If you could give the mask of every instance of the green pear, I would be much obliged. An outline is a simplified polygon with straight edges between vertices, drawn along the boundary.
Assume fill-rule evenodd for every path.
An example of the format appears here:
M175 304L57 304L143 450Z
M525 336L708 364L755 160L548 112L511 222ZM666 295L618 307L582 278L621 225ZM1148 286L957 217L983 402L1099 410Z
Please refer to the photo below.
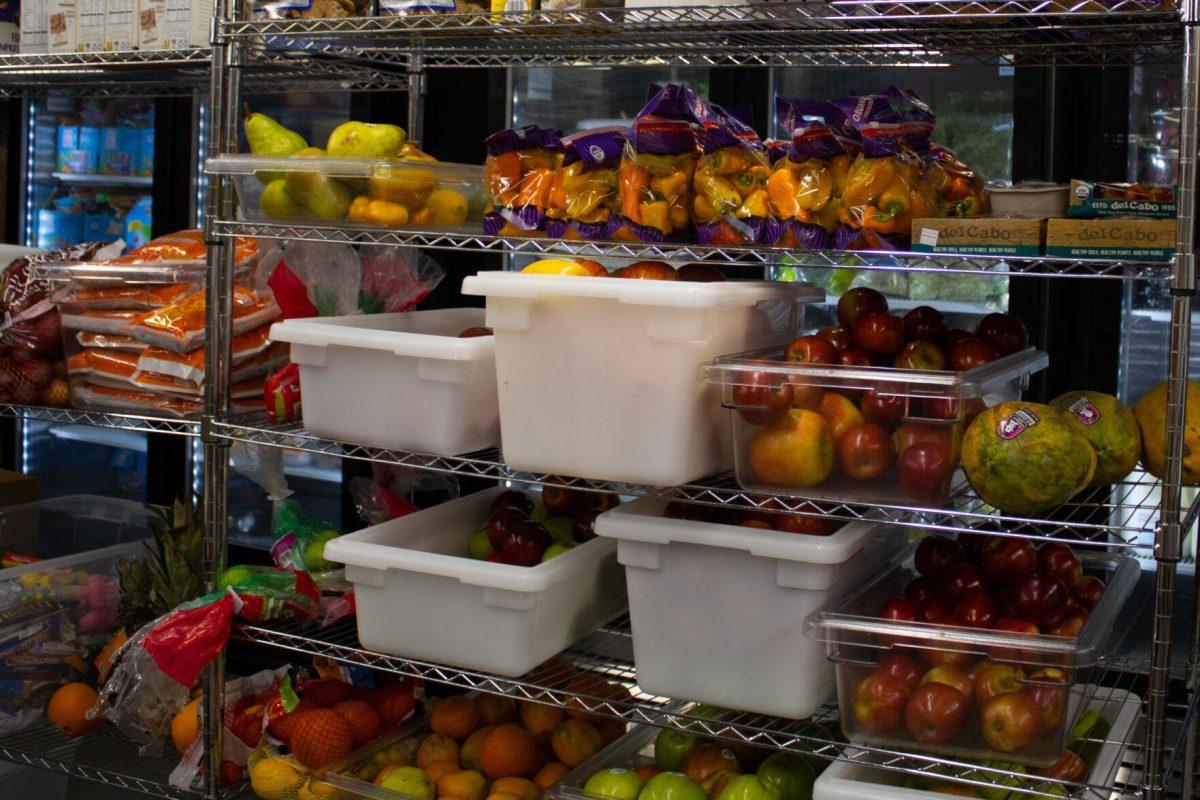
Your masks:
M277 157L290 156L308 146L303 136L285 127L265 114L253 113L245 116L243 125L251 153L257 155ZM263 171L255 174L264 185L283 178L284 173Z
M344 123L333 130L328 138L326 150L330 157L339 158L390 158L398 156L406 140L406 134L403 128L395 125L366 123L352 121Z
M286 188L286 180L281 177L272 181L265 186L260 194L259 205L262 212L272 219L281 220L296 220L306 216L306 209L289 194Z
M353 192L348 186L336 179L330 178L318 170L291 172L286 173L285 184L287 193L296 201L325 221L336 221L344 218L353 199ZM301 150L292 155L301 158L313 158L327 155L323 150L310 147Z

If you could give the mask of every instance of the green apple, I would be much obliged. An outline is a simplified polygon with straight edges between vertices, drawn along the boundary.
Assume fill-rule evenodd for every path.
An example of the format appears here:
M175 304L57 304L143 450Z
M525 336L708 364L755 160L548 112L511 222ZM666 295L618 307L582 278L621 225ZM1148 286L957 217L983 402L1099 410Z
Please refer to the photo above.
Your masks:
M816 773L810 763L800 756L788 753L779 752L770 756L759 766L756 775L760 782L769 790L773 792L782 800L811 800Z
M255 572L251 567L243 565L239 565L230 567L223 571L217 580L215 588L222 591L229 587L242 582L253 576Z
M678 771L682 769L684 760L700 743L699 737L694 733L676 729L665 728L657 734L654 747L654 758L656 764L666 770Z
M755 775L740 775L729 782L719 796L719 800L780 800L780 796L773 790L769 788ZM811 789L808 797L811 797Z
M543 504L537 503L530 515L530 520L534 522L545 523L550 517L550 512Z
M551 545L543 554L541 561L543 563L568 551L574 547L574 544L567 545L559 543Z
M334 563L327 561L324 557L325 544L332 539L337 538L340 534L335 531L326 529L316 533L305 548L304 559L306 570L310 572L321 572L330 570L336 567Z
M385 790L395 792L419 800L434 800L436 793L432 783L424 771L416 767L407 766L394 769L388 772L378 785Z
M661 772L648 781L638 796L638 800L707 800L706 795L699 785L680 772Z
M495 552L488 539L484 529L480 529L471 532L468 541L468 548L470 556L475 559L482 560L486 560Z
M641 778L633 771L622 768L612 768L602 770L592 775L587 781L584 787L584 792L588 794L615 800L637 800L644 784Z
M573 522L570 518L562 517L554 517L546 520L542 523L555 543L564 544L569 542L573 542L572 530Z

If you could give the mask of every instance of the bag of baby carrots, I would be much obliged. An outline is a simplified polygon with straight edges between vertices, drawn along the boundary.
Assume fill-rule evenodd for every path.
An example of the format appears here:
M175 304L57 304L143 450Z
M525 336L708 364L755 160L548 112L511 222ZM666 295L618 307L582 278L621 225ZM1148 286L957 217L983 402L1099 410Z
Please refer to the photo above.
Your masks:
M552 189L562 162L563 150L560 133L556 130L530 125L515 129L506 129L490 135L486 140L487 155L485 167L492 208L484 217L484 232L489 235L512 236L536 236L545 231L546 213Z

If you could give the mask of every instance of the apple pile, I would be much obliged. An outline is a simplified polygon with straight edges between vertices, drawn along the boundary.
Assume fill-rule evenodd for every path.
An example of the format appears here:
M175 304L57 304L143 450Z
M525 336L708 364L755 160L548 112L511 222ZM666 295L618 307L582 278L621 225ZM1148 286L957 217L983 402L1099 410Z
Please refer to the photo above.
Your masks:
M1018 753L1062 733L1070 674L1057 666L1035 668L1028 674L1020 662L1036 661L1040 654L1009 647L989 647L986 659L969 652L902 645L878 663L873 672L858 684L853 701L854 719L863 727L881 736L897 734L902 728L918 742L929 745L969 743L973 738L967 724L977 719L979 732L988 747L1000 753ZM880 618L905 623L925 623L991 630L1008 634L1037 634L1076 638L1106 588L1098 577L1083 574L1080 561L1066 544L1051 541L1036 549L1028 539L972 536L968 544L939 536L922 539L915 552L916 577L907 584L902 595L890 599L879 611Z
M732 401L742 420L755 426L746 446L746 463L760 482L786 488L818 485L836 471L856 482L875 482L893 470L904 493L915 500L933 502L944 498L957 458L961 426L982 409L981 401L960 402L952 397L913 397L904 393L889 393L885 387L891 372L880 372L878 386L864 390L821 385L829 379L750 368L739 376L732 390ZM902 317L889 312L886 297L871 288L857 287L843 294L836 307L839 323L793 340L784 351L784 363L963 372L1027 348L1028 336L1024 324L1012 315L995 313L983 317L974 332L950 328L944 316L931 306L918 306Z
M597 515L621 503L615 494L583 491L560 487L548 486L542 490L540 502L536 502L530 494L514 490L506 490L495 497L489 507L489 516L484 525L470 534L467 549L472 558L498 563L530 567L549 560L595 537L594 524Z

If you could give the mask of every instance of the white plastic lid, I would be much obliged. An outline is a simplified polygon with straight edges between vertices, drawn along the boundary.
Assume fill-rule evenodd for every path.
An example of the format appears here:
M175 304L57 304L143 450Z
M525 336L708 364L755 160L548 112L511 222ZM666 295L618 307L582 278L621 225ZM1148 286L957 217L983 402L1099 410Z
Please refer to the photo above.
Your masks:
M382 314L297 319L285 320L271 325L270 340L315 347L338 346L387 351L397 355L448 360L471 360L490 356L494 351L494 336L459 338L458 333L467 328L484 326L484 310L476 308L457 308Z
M526 299L534 299L545 296L609 299L632 305L703 308L751 306L763 301L824 302L824 291L805 283L757 281L695 282L613 278L605 277L543 275L501 271L489 271L465 278L461 287L464 294Z

